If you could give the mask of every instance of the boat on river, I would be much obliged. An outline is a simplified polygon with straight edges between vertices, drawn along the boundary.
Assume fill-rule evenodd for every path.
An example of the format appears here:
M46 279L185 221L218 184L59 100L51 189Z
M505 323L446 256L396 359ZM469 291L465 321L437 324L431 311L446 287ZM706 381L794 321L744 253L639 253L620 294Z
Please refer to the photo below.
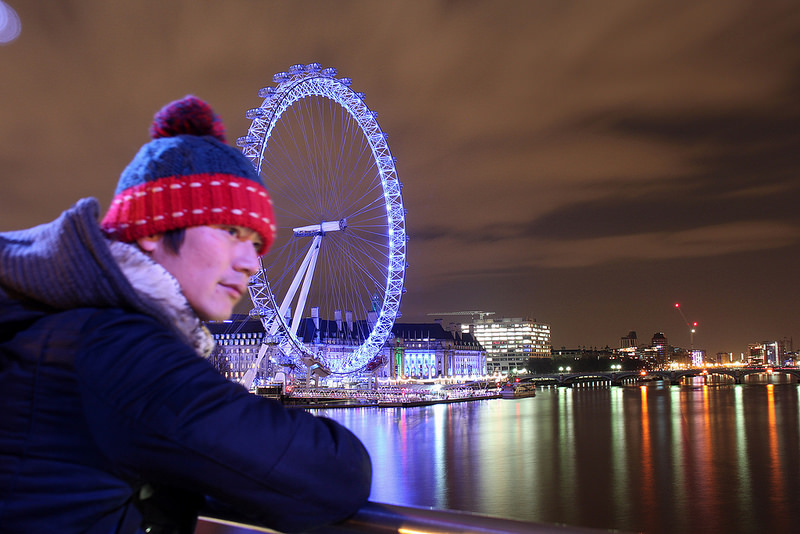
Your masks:
M530 382L506 382L500 389L500 397L506 399L517 399L530 397L534 397L536 393L536 387L534 383Z

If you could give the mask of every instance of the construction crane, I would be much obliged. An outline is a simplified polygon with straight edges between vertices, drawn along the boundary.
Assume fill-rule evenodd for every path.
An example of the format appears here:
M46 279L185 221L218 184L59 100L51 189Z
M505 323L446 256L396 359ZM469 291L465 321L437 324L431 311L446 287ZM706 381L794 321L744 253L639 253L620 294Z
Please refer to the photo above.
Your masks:
M446 312L428 313L427 316L462 316L467 315L472 317L477 315L482 322L485 316L492 315L496 312L490 312L475 310L470 311L462 311Z
M687 326L690 330L690 349L692 352L694 348L693 345L693 337L696 331L698 324L696 321L692 322L688 321L681 308L679 303L675 303L674 308L679 311L680 314Z

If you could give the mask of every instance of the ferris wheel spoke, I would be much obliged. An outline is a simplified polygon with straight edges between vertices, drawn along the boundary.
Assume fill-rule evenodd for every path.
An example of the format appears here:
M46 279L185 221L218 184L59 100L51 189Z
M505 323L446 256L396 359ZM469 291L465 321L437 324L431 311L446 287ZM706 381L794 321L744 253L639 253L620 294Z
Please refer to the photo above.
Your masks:
M372 280L376 280L375 276L368 270L364 264L357 261L353 261L352 255L345 251L337 257L342 257L343 261L337 263L338 266L346 262L348 269L343 269L339 268L336 272L332 270L336 278L335 282L339 284L339 287L347 287L353 285L351 284L346 285L342 284L344 278L348 278L354 280L357 278L364 278ZM376 283L373 285L377 288L380 288L380 284Z
M367 262L372 267L371 271L379 270L383 272L385 269L378 261L373 258L377 255L385 254L385 247L368 239L350 234L345 238L348 244L347 247L342 247L343 251L350 255L351 260L355 263L362 263Z
M352 267L357 273L374 282L374 287L384 289L374 274L374 268L371 272L367 265L357 260L354 254L348 251L343 251L343 256L349 260L348 265Z

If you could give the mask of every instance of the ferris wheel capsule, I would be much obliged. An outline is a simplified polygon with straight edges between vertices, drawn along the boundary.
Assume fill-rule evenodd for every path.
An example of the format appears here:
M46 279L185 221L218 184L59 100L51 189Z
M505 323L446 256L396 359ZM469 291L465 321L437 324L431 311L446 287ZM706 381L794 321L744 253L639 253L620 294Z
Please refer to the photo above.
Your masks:
M267 98L273 95L275 91L275 87L271 86L268 86L263 88L258 91L258 96L261 98Z
M260 144L261 139L257 136L253 134L248 134L248 135L240 137L236 139L236 145L242 148L256 145Z
M268 110L264 108L260 107L258 108L250 109L245 112L245 117L249 119L262 118L268 114Z
M290 78L290 74L286 72L281 72L274 74L272 79L273 83L275 83L279 84L288 81Z

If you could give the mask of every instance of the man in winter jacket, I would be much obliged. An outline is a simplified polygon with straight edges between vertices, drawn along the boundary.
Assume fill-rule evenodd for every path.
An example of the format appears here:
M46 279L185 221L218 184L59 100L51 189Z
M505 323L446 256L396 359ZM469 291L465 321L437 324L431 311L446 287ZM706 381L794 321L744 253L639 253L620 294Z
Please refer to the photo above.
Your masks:
M167 105L155 116L151 137L122 174L110 208L98 225L99 207L95 199L82 199L53 222L0 236L0 531L25 533L192 532L198 514L213 510L280 530L296 531L344 519L365 503L370 492L371 466L367 452L357 438L337 423L250 394L242 387L226 380L206 361L214 342L201 321L227 319L276 235L272 207L264 184L247 158L224 142L222 123L205 103L191 96Z

